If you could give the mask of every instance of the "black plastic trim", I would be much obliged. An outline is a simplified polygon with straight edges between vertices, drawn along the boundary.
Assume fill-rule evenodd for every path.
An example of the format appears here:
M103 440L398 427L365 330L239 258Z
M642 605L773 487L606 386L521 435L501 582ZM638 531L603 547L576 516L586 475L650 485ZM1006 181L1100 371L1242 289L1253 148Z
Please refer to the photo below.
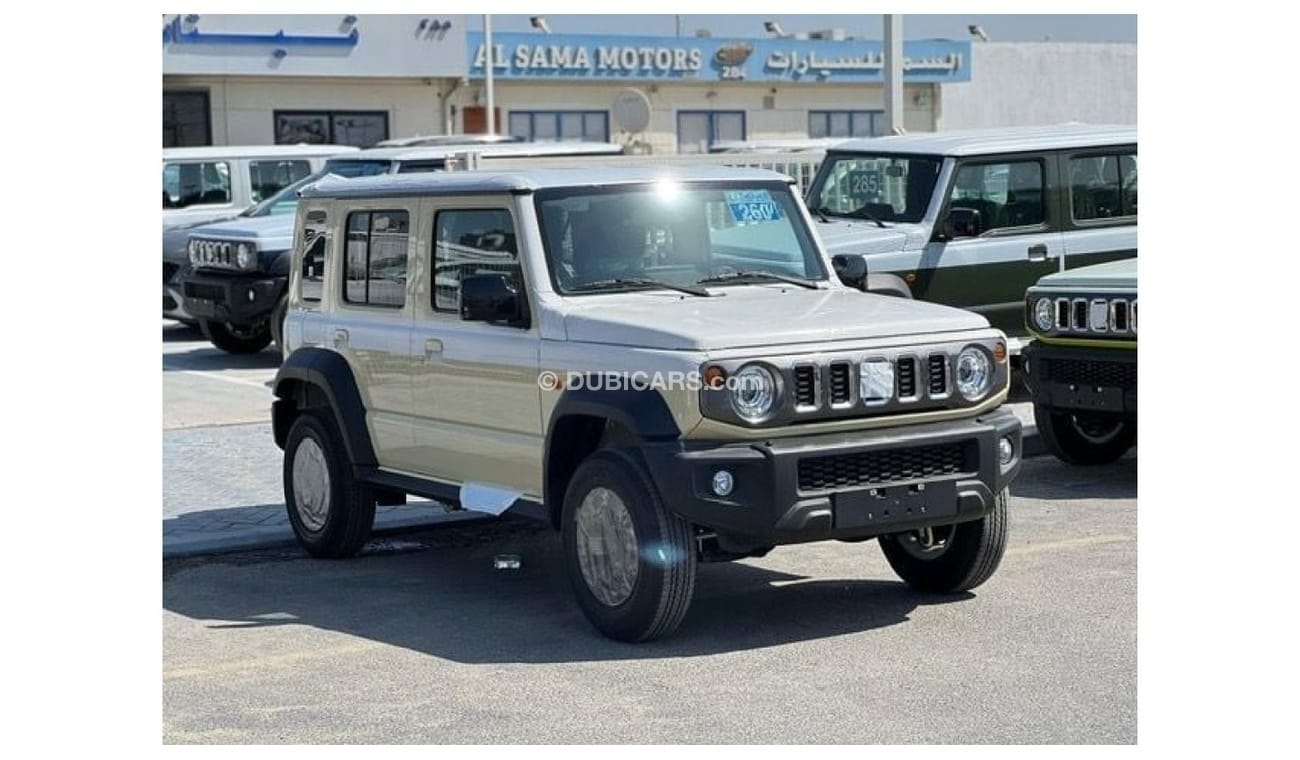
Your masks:
M276 442L282 449L286 439L295 401L290 389L293 383L303 383L318 388L325 398L334 416L344 440L349 459L355 469L377 468L377 461L366 423L366 412L351 368L340 354L323 348L308 347L298 349L285 359L274 380L273 429Z

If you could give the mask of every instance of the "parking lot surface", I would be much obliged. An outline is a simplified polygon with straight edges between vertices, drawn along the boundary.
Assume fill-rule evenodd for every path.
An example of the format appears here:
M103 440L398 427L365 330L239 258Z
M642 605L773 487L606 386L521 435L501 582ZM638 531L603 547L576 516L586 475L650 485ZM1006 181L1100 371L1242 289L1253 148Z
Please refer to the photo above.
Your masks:
M874 543L824 543L778 548L765 558L701 566L695 602L678 633L664 641L632 646L606 640L591 630L571 597L554 534L528 523L488 520L427 526L378 538L354 561L312 561L291 545L220 556L193 556L163 561L164 741L171 743L228 742L736 742L1135 742L1136 733L1136 457L1100 469L1075 468L1045 457L1029 460L1011 492L1011 545L999 573L972 593L946 597L917 595L898 582ZM267 418L276 354L234 358L211 349L195 332L164 326L164 526L264 515L273 524L283 512L279 452L271 441ZM524 564L517 572L492 569L495 554L519 554Z

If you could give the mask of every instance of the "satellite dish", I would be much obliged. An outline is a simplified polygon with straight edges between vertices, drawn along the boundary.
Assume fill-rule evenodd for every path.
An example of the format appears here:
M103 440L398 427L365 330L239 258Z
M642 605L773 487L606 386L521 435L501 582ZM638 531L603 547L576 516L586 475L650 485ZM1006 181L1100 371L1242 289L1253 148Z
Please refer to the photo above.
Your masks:
M621 91L616 97L612 107L612 115L617 128L630 133L638 133L644 131L649 125L651 106L648 96L641 90L628 88Z

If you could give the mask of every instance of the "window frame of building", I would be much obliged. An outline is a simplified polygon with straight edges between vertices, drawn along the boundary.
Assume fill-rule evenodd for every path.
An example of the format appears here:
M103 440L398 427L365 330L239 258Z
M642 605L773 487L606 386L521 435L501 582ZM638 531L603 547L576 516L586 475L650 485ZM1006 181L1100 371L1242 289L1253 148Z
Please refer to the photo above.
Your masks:
M529 142L608 142L610 137L610 111L597 109L511 109L507 114L505 125L505 134L521 137ZM575 139L564 134L563 124L565 116L578 116L581 121L581 134ZM554 123L554 137L536 138L538 119L551 119ZM588 135L587 119L591 117L599 117L603 125L599 138ZM524 117L528 119L527 134L518 132L513 128L516 117Z
M857 109L853 110L845 109L815 109L808 111L808 134L810 138L832 138L857 139L868 137L874 137L884 135L883 131L876 131L884 117L884 110ZM844 115L848 118L849 133L845 135L832 134L830 128L835 115ZM823 119L826 127L822 134L814 134L813 124L816 119ZM864 134L857 134L855 126L863 118L868 122L868 131Z
M1117 215L1079 218L1075 213L1075 184L1073 180L1074 162L1081 160L1115 158L1117 172L1121 169L1125 158L1132 158L1134 165L1134 178L1136 178L1138 149L1136 145L1125 145L1064 152L1060 154L1059 175L1064 186L1062 194L1063 218L1070 227L1076 229L1119 226L1134 226L1139 222L1136 207L1129 214L1129 195L1126 191L1131 187L1124 176L1118 177L1119 205L1121 213Z
M675 116L676 128L675 136L678 154L682 153L682 121L683 117L704 115L708 117L708 128L709 138L703 152L707 154L716 143L734 138L718 138L718 117L739 115L741 120L741 136L736 140L743 141L748 139L748 112L743 109L683 109L677 111Z
M390 138L390 126L389 111L380 110L331 109L277 109L272 111L272 131L275 144L297 144L303 142L310 144L334 144L352 145L363 148L369 147L375 143ZM337 119L350 116L362 116L382 119L382 134L373 142L362 145L356 143L340 142L337 133ZM281 118L294 118L305 119L311 117L320 118L325 130L321 143L316 143L295 139L282 139L280 125Z
M207 89L164 89L163 94L164 119L163 128L163 147L199 147L212 145L212 128L211 96ZM200 97L202 101L202 136L192 139L168 140L169 131L179 130L181 126L173 122L170 128L167 120L169 98Z
M456 207L438 208L434 215L432 240L430 305L435 313L459 315L460 301L459 278L457 282L456 304L452 306L440 305L437 278L439 264L454 260L440 255L440 251L443 247L439 238L443 220L447 215L485 213L502 214L509 219L511 232L515 238L515 248L513 255L512 270L502 274L512 274L522 299L525 288L522 267L522 260L519 247L518 225L514 213L508 206Z
M411 268L410 263L411 219L414 214L409 208L353 208L345 216L341 299L343 303L354 307L402 310L406 304L407 281ZM403 273L400 303L389 303L373 300L371 293L371 281L382 279L373 276L373 238L376 233L374 226L375 217L403 215L406 222L404 258L406 266ZM365 216L364 278L359 279L352 276L354 269L354 236L361 231L353 229L353 219L359 216ZM349 292L349 284L356 281L364 282L362 299L355 299Z

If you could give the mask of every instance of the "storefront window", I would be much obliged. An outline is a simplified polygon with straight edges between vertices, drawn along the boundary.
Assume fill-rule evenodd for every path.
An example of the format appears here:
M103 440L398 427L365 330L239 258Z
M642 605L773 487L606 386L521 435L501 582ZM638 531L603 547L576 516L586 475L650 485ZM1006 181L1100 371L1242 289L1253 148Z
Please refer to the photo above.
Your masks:
M679 111L677 119L677 140L679 153L707 153L714 143L722 141L742 141L746 139L746 117L744 111Z
M606 142L609 138L608 113L603 111L513 111L509 113L508 125L509 135L528 141L573 141Z
M883 111L845 111L815 110L809 112L809 138L860 138L883 135Z
M211 144L209 99L207 91L163 91L163 147L177 147L206 146Z
M293 111L275 111L273 115L275 127L276 144L332 144L368 147L388 137L388 116L386 112L354 112L332 111L313 112Z

